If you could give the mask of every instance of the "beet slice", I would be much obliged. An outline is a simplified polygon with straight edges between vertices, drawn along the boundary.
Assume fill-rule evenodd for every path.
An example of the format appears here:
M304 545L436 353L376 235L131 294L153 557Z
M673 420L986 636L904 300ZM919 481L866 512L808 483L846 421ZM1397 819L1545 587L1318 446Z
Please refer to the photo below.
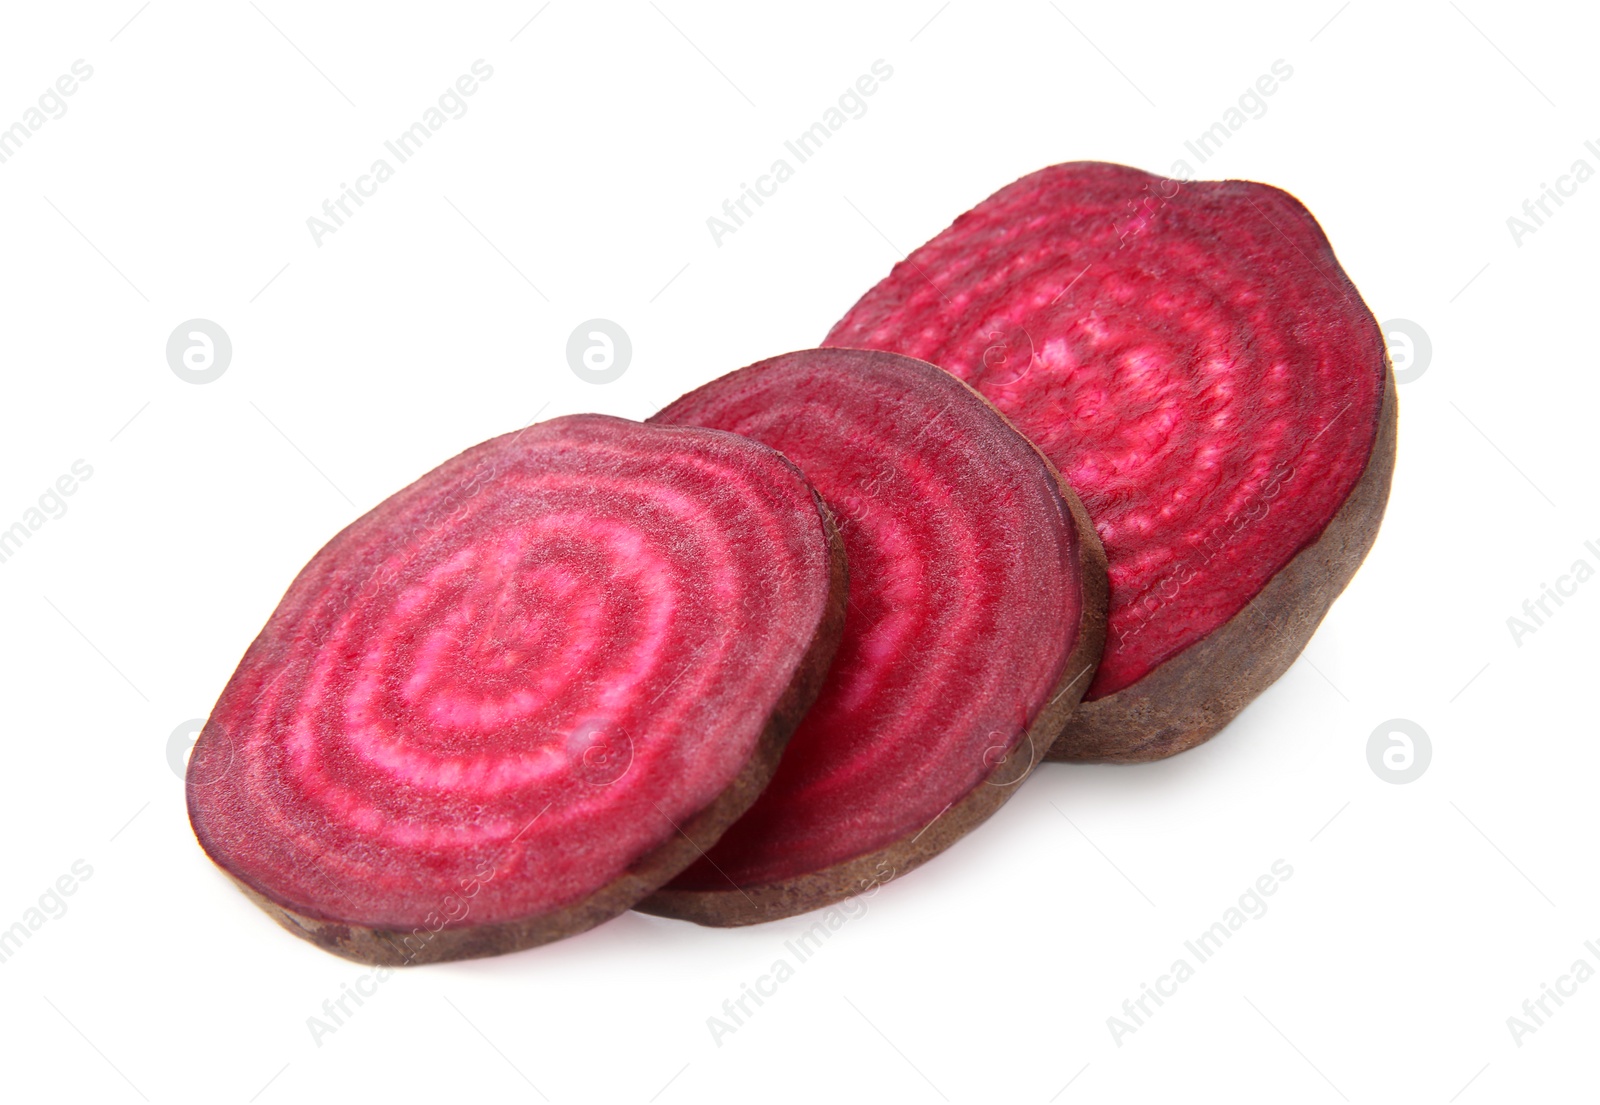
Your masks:
M1135 761L1161 758L1196 745L1220 729L1291 664L1374 542L1388 496L1397 433L1394 384L1381 329L1340 267L1319 225L1297 200L1276 188L1242 181L1179 182L1115 164L1071 163L1044 169L1001 189L909 256L857 303L829 334L825 345L890 350L934 361L973 385L1039 445L1083 498L1110 559L1111 603L1105 655L1081 707L1049 755L1051 759Z
M365 962L398 965L503 953L579 932L627 909L698 856L752 803L819 687L842 632L846 580L842 544L826 508L794 466L769 447L718 431L661 427L590 415L556 419L473 447L387 500L332 539L299 574L228 684L196 743L186 781L191 822L204 851L286 928L336 953Z
M945 849L997 809L1038 762L1086 686L1104 641L1105 561L1085 511L1045 458L975 391L931 364L880 352L814 350L780 356L729 374L676 401L651 421L728 429L774 446L799 465L836 512L852 571L843 642L819 698L797 731L770 786L709 853L639 908L715 926L744 924L802 913L903 874Z

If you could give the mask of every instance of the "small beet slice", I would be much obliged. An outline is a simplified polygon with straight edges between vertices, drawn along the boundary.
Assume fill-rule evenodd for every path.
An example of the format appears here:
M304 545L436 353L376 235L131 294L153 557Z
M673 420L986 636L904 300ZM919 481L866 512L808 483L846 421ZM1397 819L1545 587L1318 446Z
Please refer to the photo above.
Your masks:
M825 345L895 351L938 363L977 388L1039 445L1083 498L1109 556L1111 594L1108 640L1094 682L1048 758L1123 761L1155 760L1196 745L1220 729L1291 664L1370 549L1387 501L1397 433L1394 382L1380 328L1339 265L1318 224L1297 200L1274 187L1239 181L1183 183L1118 165L1071 162L1034 173L992 195L898 265L833 328Z
M574 934L626 910L708 848L766 784L789 736L818 690L842 631L846 580L842 544L827 509L793 465L770 448L723 432L651 426L603 416L571 416L496 438L463 453L387 500L335 537L301 572L229 682L196 743L186 778L190 818L203 849L284 927L346 958L394 965L498 954Z
M1106 590L1103 556L1083 508L1043 456L972 389L931 364L876 351L812 350L780 356L729 374L676 401L651 421L729 429L774 446L799 465L837 514L852 573L843 641L817 701L801 724L770 786L708 854L639 908L712 925L737 925L788 916L831 903L910 870L955 842L1002 804L1039 760L1086 687L1103 643Z

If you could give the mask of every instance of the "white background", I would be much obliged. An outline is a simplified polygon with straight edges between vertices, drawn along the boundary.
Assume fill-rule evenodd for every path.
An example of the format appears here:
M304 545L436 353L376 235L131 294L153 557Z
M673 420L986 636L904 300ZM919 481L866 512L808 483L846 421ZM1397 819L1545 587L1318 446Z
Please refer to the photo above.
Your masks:
M1539 4L1095 5L1080 0L885 4L506 3L423 7L125 0L103 5L8 4L0 21L0 126L10 125L78 58L95 74L0 170L0 529L81 458L94 474L0 571L6 755L0 778L0 928L17 920L80 858L94 873L0 970L0 1093L13 1100L334 1102L355 1100L1438 1101L1571 1100L1593 1085L1600 979L1584 985L1518 1046L1506 1022L1599 940L1594 685L1600 582L1589 582L1519 645L1506 621L1600 539L1594 496L1594 249L1600 181L1590 181L1519 245L1505 221L1599 142L1592 13ZM768 970L810 918L726 932L631 914L569 941L508 957L399 972L319 1046L306 1022L366 971L287 936L228 884L195 846L165 746L175 726L203 715L293 574L335 529L462 447L531 420L590 409L642 418L684 390L755 359L812 344L898 258L996 188L1043 165L1076 158L1269 181L1307 202L1379 319L1412 319L1432 338L1430 367L1400 390L1400 455L1387 517L1372 555L1293 669L1210 744L1140 767L1047 765L990 823L931 865L882 890L737 1031L715 1043L706 1020ZM478 95L339 230L316 245L306 223L480 57L495 70ZM879 59L893 78L735 234L716 245L705 223ZM1279 858L1294 875L1194 978L1119 1044L1107 1022ZM202 387L178 380L163 356L169 332L197 316L225 327L235 352L223 378ZM593 316L625 326L635 357L620 381L595 387L567 368L567 335ZM1368 767L1368 736L1391 717L1422 725L1434 755L1420 780L1396 786ZM1294 75L1204 166L1184 149L1280 58Z

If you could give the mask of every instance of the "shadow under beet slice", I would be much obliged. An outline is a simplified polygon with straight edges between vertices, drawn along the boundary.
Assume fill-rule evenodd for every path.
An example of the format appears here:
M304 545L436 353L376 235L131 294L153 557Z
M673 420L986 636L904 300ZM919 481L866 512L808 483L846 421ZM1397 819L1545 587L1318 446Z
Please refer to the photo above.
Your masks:
M1247 181L1179 182L1118 165L1082 162L1053 166L1019 180L982 202L900 264L834 327L824 345L895 351L935 362L974 386L1038 444L1082 498L1108 553L1111 590L1108 640L1093 684L1048 758L1132 761L1158 759L1196 745L1218 731L1292 663L1372 545L1387 501L1397 433L1394 384L1381 331L1309 212L1287 192Z
M186 778L190 818L203 849L284 927L336 953L365 962L397 965L502 953L574 934L626 910L701 854L755 799L820 684L842 631L845 584L842 546L827 510L791 462L766 446L717 431L650 426L602 416L571 416L496 438L463 453L381 504L334 538L301 572L230 680L196 744Z
M704 858L638 908L711 925L736 925L789 916L839 900L906 872L948 847L999 807L1037 763L1088 683L1103 641L1104 557L1081 506L1040 453L973 390L933 365L885 353L816 350L779 356L727 375L675 402L651 421L718 427L770 444L798 464L836 513L851 568L843 641L817 701L801 723L768 789Z

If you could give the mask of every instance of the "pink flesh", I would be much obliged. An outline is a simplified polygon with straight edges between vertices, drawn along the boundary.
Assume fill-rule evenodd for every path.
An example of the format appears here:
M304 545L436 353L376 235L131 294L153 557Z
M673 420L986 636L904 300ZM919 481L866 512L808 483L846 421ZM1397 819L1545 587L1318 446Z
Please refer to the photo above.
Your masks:
M1238 181L1182 183L1113 164L1073 163L1041 170L994 194L900 264L834 327L825 345L888 350L932 361L966 380L993 402L1053 460L1089 511L1108 554L1111 600L1107 646L1087 700L1122 690L1228 621L1333 518L1365 467L1375 437L1384 384L1385 356L1380 329L1339 266L1317 223L1293 197L1268 186Z
M1047 464L972 391L932 365L882 354L811 351L783 356L733 373L680 399L651 421L728 429L774 446L800 466L838 515L851 575L844 636L824 688L790 743L772 784L708 854L669 885L677 890L762 885L820 870L913 835L976 786L1022 739L1027 725L1046 703L1076 642L1082 602L1077 532Z
M538 916L585 898L617 878L727 788L747 765L772 708L791 681L827 607L831 577L827 531L811 488L777 452L728 434L642 425L602 416L573 416L491 440L459 456L392 497L333 539L300 574L226 688L195 748L189 771L190 816L203 846L222 866L281 905L324 919L403 929L451 918L454 927Z

